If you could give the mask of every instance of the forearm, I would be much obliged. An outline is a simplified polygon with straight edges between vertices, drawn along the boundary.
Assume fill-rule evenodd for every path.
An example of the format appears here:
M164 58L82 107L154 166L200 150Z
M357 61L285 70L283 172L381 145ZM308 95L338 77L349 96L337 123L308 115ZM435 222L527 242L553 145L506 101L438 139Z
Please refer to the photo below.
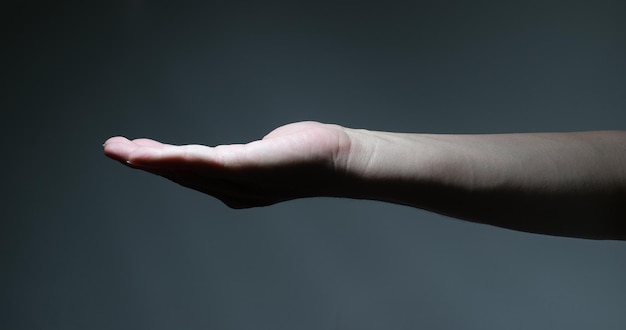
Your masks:
M597 238L626 238L626 132L597 132L469 135L405 134L356 130L348 130L354 142L345 163L357 183L351 197L381 200L418 207L454 217L518 230L558 235Z

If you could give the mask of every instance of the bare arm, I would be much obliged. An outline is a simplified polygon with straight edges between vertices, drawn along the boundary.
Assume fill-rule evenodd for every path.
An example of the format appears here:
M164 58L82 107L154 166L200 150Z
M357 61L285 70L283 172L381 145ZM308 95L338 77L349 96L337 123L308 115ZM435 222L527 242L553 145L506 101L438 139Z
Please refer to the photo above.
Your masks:
M388 133L384 132L354 131L351 133L364 136L352 140L369 142L353 145L354 155L370 155L361 160L357 159L354 167L362 183L362 197L376 199L418 207L459 218L518 230L556 235L606 239L626 239L626 132L612 131L557 133L472 135L441 135Z
M157 174L188 187L214 196L233 208L261 206L301 197L330 196L379 200L412 206L463 219L518 230L555 235L604 239L626 239L626 133L614 131L593 132L478 135L449 135L409 134L360 130L312 122L302 122L279 127L261 140L242 145L202 146L172 146L144 139L130 141L121 137L110 138L105 144L105 154L133 167Z

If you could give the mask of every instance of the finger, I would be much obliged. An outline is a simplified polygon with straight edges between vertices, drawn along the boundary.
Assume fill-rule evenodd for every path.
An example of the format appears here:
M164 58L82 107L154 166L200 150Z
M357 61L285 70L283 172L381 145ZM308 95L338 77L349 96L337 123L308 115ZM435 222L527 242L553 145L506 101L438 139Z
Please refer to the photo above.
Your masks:
M127 139L123 137L114 137L107 140L104 145L104 154L111 158L122 162L126 162L129 156L138 146Z
M131 141L139 146L154 147L170 146L170 145L162 143L152 139L144 138L136 138L138 139L134 139Z
M104 146L111 143L119 143L128 142L130 141L126 138L122 136L115 136L108 139L107 139L103 145Z
M178 146L159 144L147 141L141 141L147 145L140 146L132 151L128 156L128 161L135 166L142 166L154 168L166 168L179 169L199 167L215 166L219 166L220 162L214 149L209 147L200 145L190 145Z

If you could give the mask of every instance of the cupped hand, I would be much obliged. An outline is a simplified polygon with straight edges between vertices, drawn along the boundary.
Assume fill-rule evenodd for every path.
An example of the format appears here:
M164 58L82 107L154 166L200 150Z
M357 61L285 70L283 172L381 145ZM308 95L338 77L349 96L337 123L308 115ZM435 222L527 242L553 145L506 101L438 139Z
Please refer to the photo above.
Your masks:
M106 155L131 167L162 176L189 188L214 196L232 208L243 208L268 205L287 200L304 197L338 195L337 184L341 178L346 176L352 140L346 129L340 126L313 122L299 122L277 128L260 140L244 144L222 145L211 147L200 145L189 145L175 146L148 139L129 140L123 137L112 137L105 142L104 149Z

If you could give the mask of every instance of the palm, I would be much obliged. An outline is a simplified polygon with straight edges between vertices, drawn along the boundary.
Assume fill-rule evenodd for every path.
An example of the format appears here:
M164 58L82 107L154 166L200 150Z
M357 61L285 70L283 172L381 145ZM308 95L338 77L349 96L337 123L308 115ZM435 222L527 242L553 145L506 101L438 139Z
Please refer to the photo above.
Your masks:
M199 145L173 146L146 139L130 140L120 137L111 138L105 144L105 152L109 157L127 163L132 167L148 171L165 177L184 186L215 196L231 207L238 208L267 205L295 198L328 194L328 184L342 170L350 145L350 139L340 126L323 124L314 122L300 122L279 127L260 140L242 145L221 145L213 148Z

